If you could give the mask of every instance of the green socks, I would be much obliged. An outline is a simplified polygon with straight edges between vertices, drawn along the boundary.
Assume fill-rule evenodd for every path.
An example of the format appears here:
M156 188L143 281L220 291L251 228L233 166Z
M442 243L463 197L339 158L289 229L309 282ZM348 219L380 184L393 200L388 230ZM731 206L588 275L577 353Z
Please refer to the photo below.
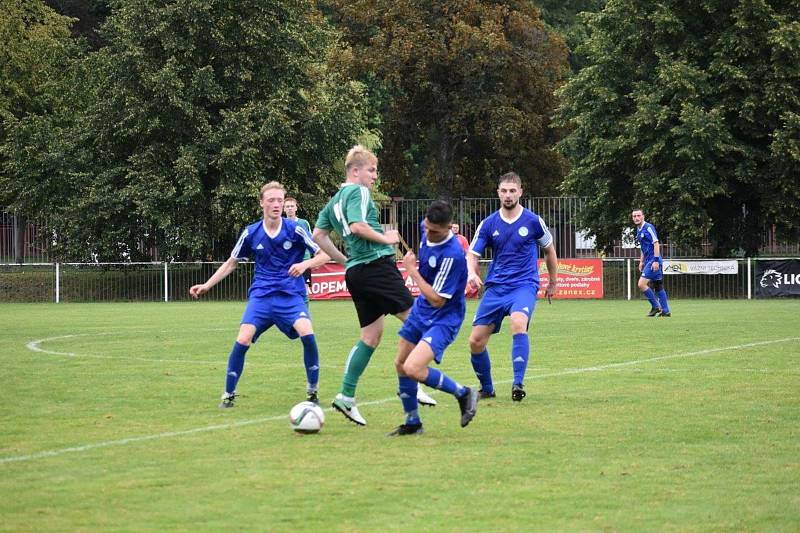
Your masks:
M343 395L350 397L355 397L355 391L360 378L366 368L375 349L365 344L363 341L359 340L357 344L352 349L345 364L345 368L341 391Z

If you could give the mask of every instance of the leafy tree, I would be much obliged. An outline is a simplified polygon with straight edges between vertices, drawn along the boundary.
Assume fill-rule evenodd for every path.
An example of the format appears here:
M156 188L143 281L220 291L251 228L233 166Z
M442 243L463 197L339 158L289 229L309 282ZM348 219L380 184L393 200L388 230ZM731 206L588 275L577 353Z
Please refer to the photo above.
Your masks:
M562 158L551 149L556 139L549 118L555 106L554 92L567 70L567 51L562 40L547 29L534 5L529 1L434 0L419 3L406 0L327 0L326 9L334 23L343 28L354 53L342 65L369 84L372 101L380 106L383 147L381 154L381 176L388 191L407 193L450 195L488 194L495 189L494 178L509 169L518 170L532 190L550 191L563 175Z
M586 12L591 13L601 11L607 0L536 0L535 4L541 8L543 20L562 34L566 43L570 50L570 61L573 71L577 71L584 66L586 60L574 51L588 38L588 29L580 14Z
M773 221L785 235L796 235L800 226L800 151L798 147L798 115L800 111L800 4L797 0L677 1L609 0L604 11L590 16L591 36L581 51L590 63L559 92L563 102L558 114L559 124L573 128L559 146L573 164L562 190L590 198L581 222L608 248L629 223L630 208L641 207L671 241L697 245L707 231L717 254L756 253L764 224Z
M7 184L16 204L33 213L46 213L56 226L60 252L75 259L150 259L150 250L157 246L161 257L183 259L227 254L240 228L260 215L256 197L261 183L274 179L282 181L307 209L317 208L341 179L334 165L365 125L361 87L329 68L330 59L340 52L336 35L309 2L197 0L133 0L115 2L102 34L109 44L73 68L79 91L72 108L43 121L29 120L20 125L5 151L15 155Z

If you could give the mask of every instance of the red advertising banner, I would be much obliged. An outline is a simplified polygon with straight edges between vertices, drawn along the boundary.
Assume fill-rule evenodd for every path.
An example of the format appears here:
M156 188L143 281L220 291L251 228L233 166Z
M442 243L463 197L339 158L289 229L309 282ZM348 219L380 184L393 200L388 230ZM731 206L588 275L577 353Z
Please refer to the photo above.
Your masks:
M559 281L558 290L555 298L566 299L587 299L603 297L603 266L602 259L559 259L558 266L558 277ZM546 263L541 258L538 263L540 274L540 288L538 294L539 298L545 297L545 289L549 281L549 276Z
M328 263L312 271L312 280L309 295L310 300L350 299L350 294L346 287L344 266L336 263ZM414 296L419 295L419 289L412 279L408 277L403 267L398 262L397 266L406 282L406 285Z
M556 298L565 299L587 299L603 297L603 265L601 259L560 259L558 265L559 289ZM318 268L312 272L312 281L309 294L310 300L350 299L350 294L346 287L344 266L334 263L328 263ZM539 262L540 280L540 289L538 295L541 299L545 294L545 288L549 280L546 263L540 258ZM406 281L406 285L414 296L419 295L419 289L412 279L408 277L400 262L396 265Z

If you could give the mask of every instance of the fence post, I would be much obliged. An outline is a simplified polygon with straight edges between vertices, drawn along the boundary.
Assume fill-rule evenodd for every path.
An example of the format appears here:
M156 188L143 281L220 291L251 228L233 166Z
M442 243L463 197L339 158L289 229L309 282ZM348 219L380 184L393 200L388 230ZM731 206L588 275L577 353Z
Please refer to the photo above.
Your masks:
M164 301L168 303L168 262L164 260Z
M632 296L631 293L631 260L626 258L626 280L627 300L630 301Z
M749 256L747 259L747 299L750 300L752 299L752 282L751 263L751 259Z
M57 261L55 264L55 303L60 303L60 265Z

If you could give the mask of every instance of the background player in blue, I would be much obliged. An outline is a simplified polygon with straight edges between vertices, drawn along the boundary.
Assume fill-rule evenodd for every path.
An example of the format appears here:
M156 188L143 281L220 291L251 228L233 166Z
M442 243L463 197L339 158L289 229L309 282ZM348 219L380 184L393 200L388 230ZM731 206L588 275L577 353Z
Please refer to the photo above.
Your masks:
M472 241L468 255L469 283L478 289L482 284L479 268L479 258L489 246L493 249L494 257L487 274L485 285L486 289L475 316L469 340L472 365L481 384L480 398L496 397L491 375L491 363L486 347L491 335L498 332L505 316L511 317L512 347L511 355L513 371L512 400L521 401L525 396L523 382L529 359L530 345L527 331L534 312L539 288L538 249L542 248L549 275L549 283L545 293L549 300L557 290L557 268L558 260L552 237L544 221L536 214L520 205L519 200L522 194L522 181L516 173L510 171L499 178L498 194L502 207L481 222Z
M240 324L239 333L229 356L225 387L220 408L233 407L236 396L236 387L243 371L246 352L264 331L275 325L290 339L300 337L303 346L307 383L307 399L318 403L319 354L308 309L304 301L305 285L302 275L306 270L315 268L328 261L329 257L318 248L307 231L292 221L282 218L285 190L281 184L273 181L264 185L260 192L260 205L263 211L263 219L246 227L242 233L228 260L204 283L192 286L189 291L192 297L199 298L236 269L239 261L251 258L255 261L255 273L248 295L248 303ZM313 258L303 261L306 249L317 255Z
M632 210L632 219L637 228L636 239L642 249L638 268L641 273L638 283L638 287L651 304L651 309L647 316L652 317L656 316L671 317L666 291L663 287L663 262L661 254L660 244L655 227L644 220L644 215L641 209Z
M421 294L416 298L410 314L405 321L398 334L400 338L395 362L399 383L399 393L406 416L406 421L392 432L389 436L419 434L423 432L417 401L418 382L451 394L457 398L461 411L461 427L466 426L476 414L478 392L456 382L438 369L429 367L432 360L440 365L445 348L454 341L462 324L466 308L464 292L467 278L467 266L463 248L450 229L452 218L452 209L446 201L435 201L430 206L423 221L424 229L420 246L419 267L413 251L408 251L403 258L403 264L409 276L417 283Z

